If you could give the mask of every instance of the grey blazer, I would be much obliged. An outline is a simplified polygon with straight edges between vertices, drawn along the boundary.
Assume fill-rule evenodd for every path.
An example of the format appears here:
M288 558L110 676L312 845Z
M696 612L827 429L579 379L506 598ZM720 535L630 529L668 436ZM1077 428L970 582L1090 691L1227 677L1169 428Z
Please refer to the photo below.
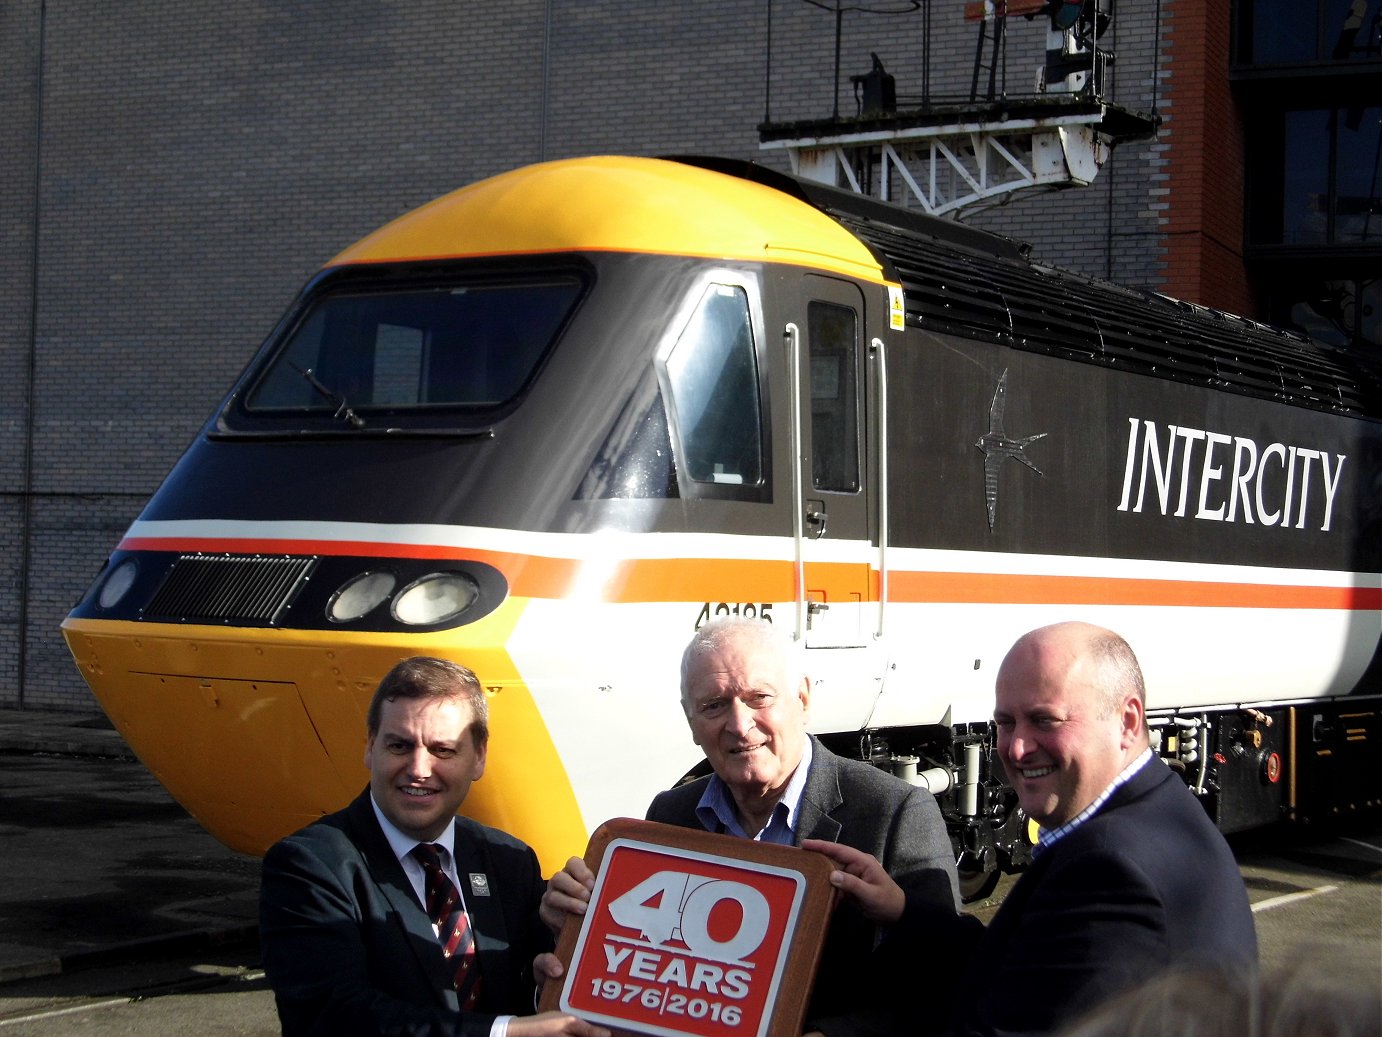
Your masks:
M797 839L814 838L850 846L874 855L905 891L910 909L953 915L959 911L959 898L953 851L935 797L926 790L913 787L868 764L838 757L812 736L813 757L799 809ZM840 902L833 915L807 1013L807 1030L820 1030L833 1037L902 1032L903 1018L915 1011L916 999L933 996L948 1004L950 975L942 970L903 979L898 965L875 952L882 933L847 899ZM702 828L695 809L709 780L709 776L656 796L646 815L649 820L691 828Z

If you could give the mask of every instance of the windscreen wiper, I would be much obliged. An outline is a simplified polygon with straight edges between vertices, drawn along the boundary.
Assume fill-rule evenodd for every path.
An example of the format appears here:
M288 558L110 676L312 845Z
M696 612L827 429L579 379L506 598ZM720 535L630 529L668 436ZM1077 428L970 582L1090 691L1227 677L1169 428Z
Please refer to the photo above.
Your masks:
M288 364L302 376L315 391L328 401L338 407L332 417L348 422L352 428L359 429L366 427L365 421L350 407L345 399L339 396L317 378L310 368L305 369L290 360Z

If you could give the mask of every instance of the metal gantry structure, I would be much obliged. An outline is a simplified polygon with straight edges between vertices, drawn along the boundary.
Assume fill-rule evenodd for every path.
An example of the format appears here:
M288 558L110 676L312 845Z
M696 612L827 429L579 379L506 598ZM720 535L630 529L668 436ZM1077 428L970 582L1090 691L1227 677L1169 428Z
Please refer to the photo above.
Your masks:
M1111 21L1111 0L979 0L966 6L966 17L979 28L969 97L938 102L924 92L919 106L898 105L893 80L875 54L871 72L853 78L857 112L841 117L837 97L835 114L826 119L779 123L766 119L760 127L760 148L785 151L795 174L936 215L954 215L964 208L1029 189L1088 185L1094 179L1117 143L1154 136L1160 117L1131 110L1107 98L1113 56L1096 42ZM1012 95L997 74L1005 58L1005 20L1015 15L1050 18L1044 63L1035 70L1035 91ZM837 81L841 6L836 0ZM929 76L929 49L922 59ZM987 89L979 89L987 71ZM929 48L929 8L926 41Z

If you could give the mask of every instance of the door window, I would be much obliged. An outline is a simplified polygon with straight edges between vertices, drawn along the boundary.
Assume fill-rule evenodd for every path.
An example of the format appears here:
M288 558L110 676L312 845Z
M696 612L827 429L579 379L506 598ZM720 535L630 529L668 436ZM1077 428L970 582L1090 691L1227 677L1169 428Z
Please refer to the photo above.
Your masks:
M812 485L814 489L835 492L857 492L860 487L859 462L857 359L857 316L852 308L824 302L811 302L808 307L808 348L811 412Z

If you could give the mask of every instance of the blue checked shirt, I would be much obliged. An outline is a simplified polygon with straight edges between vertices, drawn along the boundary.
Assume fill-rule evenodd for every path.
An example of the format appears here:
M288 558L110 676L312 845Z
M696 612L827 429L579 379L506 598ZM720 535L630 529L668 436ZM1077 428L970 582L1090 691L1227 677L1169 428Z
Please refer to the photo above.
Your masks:
M1118 789L1124 785L1154 757L1149 747L1125 768L1098 797L1069 821L1055 829L1043 830L1039 833L1037 845L1033 850L1033 856L1039 855L1094 815L1114 793Z

